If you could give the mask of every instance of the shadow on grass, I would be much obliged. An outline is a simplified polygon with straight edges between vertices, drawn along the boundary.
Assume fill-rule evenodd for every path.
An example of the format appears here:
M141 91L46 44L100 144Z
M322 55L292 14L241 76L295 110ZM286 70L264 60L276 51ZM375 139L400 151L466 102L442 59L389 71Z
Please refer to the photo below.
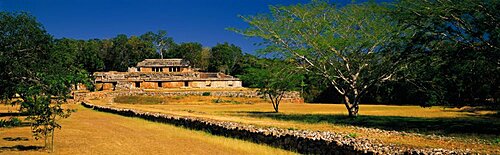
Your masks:
M265 118L271 118L276 120L295 121L309 123L327 123L341 125L349 125L363 127L376 128L380 129L411 132L427 134L438 134L442 135L455 134L477 134L500 135L500 121L496 119L468 118L427 118L411 117L389 116L372 116L362 115L355 118L351 118L344 115L322 114L288 114L264 112L239 112L242 113L247 113L250 117Z
M10 141L28 141L29 139L25 137L6 137L2 139L5 139L3 140Z
M6 147L0 147L0 152L3 151L35 151L44 149L44 147L40 146L30 146L18 145L14 145L16 146Z
M24 113L12 112L0 112L0 117L5 117L12 116L10 117L15 116L28 116L28 115Z

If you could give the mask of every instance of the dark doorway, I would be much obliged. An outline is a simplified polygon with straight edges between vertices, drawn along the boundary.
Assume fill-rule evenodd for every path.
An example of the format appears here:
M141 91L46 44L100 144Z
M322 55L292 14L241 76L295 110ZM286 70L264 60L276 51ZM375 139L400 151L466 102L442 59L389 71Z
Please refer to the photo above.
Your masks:
M158 87L162 87L162 82L158 82Z
M141 82L135 82L135 86L136 88L140 88Z
M189 86L189 82L187 81L184 82L184 87L188 87Z

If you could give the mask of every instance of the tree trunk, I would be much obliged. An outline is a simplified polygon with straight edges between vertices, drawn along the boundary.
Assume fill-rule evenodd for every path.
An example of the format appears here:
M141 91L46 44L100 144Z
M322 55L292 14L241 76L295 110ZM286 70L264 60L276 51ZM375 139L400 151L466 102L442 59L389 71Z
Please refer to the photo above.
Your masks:
M359 106L359 97L357 95L353 95L349 96L350 95L344 95L344 103L348 111L349 117L356 117L358 116Z
M268 95L272 103L273 107L273 108L277 114L279 111L279 107L278 109L279 103L280 102L276 99L278 99L277 97L273 97L273 96L270 92Z
M55 131L54 127L51 132L51 152L54 152L54 131L55 133L54 129Z

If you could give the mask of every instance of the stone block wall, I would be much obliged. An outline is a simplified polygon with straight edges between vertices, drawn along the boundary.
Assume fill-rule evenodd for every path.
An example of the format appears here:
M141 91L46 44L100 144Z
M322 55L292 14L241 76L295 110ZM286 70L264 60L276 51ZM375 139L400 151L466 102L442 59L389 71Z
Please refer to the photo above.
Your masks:
M162 87L167 88L180 88L184 86L184 82L180 81L173 81L171 82L164 82L162 83Z
M148 89L158 89L158 82L152 82L146 81L141 83L141 88Z
M100 92L76 93L75 94L75 101L82 101L86 99L100 99L109 97L113 98L117 96L133 96L137 95L156 96L165 96L169 97L178 96L193 95L198 96L202 96L204 92L210 92L211 97L212 96L235 97L246 97L250 98L255 97L266 97L268 96L259 95L258 92L249 90L247 91L190 91L168 92L147 92L139 90L133 91L122 91ZM288 102L299 103L303 103L303 100L299 92L286 92L282 100L283 101Z
M144 67L140 67L140 72L152 72L152 68ZM167 71L168 71L168 70L167 69Z

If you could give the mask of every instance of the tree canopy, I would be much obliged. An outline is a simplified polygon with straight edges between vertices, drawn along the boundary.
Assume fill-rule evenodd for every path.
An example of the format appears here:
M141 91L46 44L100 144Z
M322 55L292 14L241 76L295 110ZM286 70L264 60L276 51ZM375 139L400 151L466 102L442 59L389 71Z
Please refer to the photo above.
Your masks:
M356 116L358 111L360 101L362 96L367 93L368 89L375 84L389 79L394 75L402 61L403 52L399 48L401 36L410 36L387 15L383 14L388 10L384 6L372 3L352 4L340 8L323 1L314 1L310 3L287 6L270 6L271 14L252 16L242 16L243 20L249 24L250 28L236 31L247 36L263 38L267 47L263 50L271 53L276 52L287 58L295 59L298 65L310 73L319 75L327 80L343 98L350 116Z

